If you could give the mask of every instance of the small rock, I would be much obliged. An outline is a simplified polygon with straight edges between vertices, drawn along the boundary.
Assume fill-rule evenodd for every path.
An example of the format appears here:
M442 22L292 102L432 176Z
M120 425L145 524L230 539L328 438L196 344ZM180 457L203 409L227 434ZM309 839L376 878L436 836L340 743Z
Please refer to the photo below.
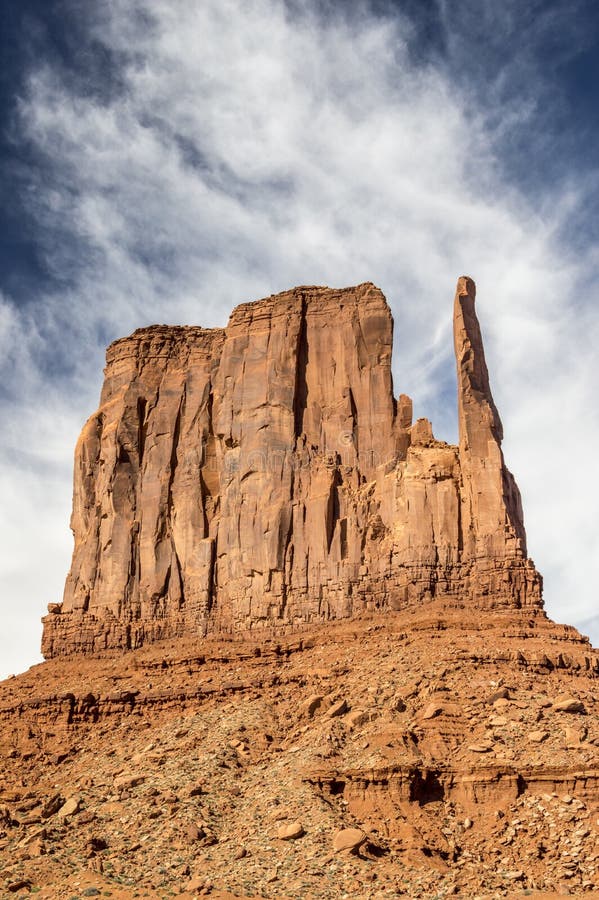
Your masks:
M509 721L505 717L501 716L497 716L489 718L489 725L492 727L503 727L507 725Z
M12 821L12 817L9 809L4 806L0 806L0 824L5 825L10 825Z
M80 825L90 824L95 821L96 817L96 813L91 810L86 810L79 815L78 821Z
M373 712L366 710L355 710L347 715L346 723L349 729L358 728L372 720L374 716Z
M277 838L281 840L292 840L300 838L305 834L305 831L302 824L296 821L287 824L280 827L277 832Z
M485 753L489 752L493 750L493 744L489 742L484 741L478 743L472 744L467 747L469 751L477 753Z
M361 829L353 828L346 828L338 831L335 835L333 841L333 848L335 852L340 852L345 851L354 852L367 840L367 836Z
M314 694L309 697L301 704L299 709L300 715L304 716L313 717L315 713L320 707L323 701L323 696Z
M549 735L547 731L541 730L536 730L538 731L533 731L528 734L528 738L529 742L536 743L540 743L546 740Z
M424 720L429 720L437 717L445 712L444 705L437 703L433 702L429 704L424 710L421 717Z
M18 843L17 846L18 848L25 847L30 847L37 841L42 841L47 838L47 832L45 828L43 828L33 833L26 834Z
M65 803L65 799L60 794L56 794L51 799L46 802L41 811L41 818L48 818L54 815Z
M464 829L468 830L468 829L472 828L473 823L471 819L469 818L465 818L463 824Z
M40 815L33 814L29 814L20 819L19 821L21 825L29 826L41 823L42 820Z
M16 808L16 812L21 813L29 812L39 806L41 801L36 798L31 798L20 803Z
M114 782L114 787L121 790L133 788L141 784L145 781L145 776L140 774L136 775L130 774L122 774L115 777Z
M206 893L211 890L211 883L204 878L200 877L197 877L190 880L186 885L186 889L190 894Z
M242 847L237 850L237 851L234 856L235 861L236 860L240 860L248 856L248 852L246 848Z
M494 705L497 700L509 700L510 698L509 691L506 687L502 687L497 690L487 699L486 703L489 705Z
M567 725L564 730L566 746L568 748L574 748L579 746L586 736L586 732Z
M346 699L341 699L335 703L328 709L327 713L328 717L337 717L342 715L346 713L349 708Z
M190 843L194 843L203 839L206 838L206 832L199 826L191 822L187 827L185 831L185 835L187 839Z
M46 854L46 847L42 839L38 837L32 841L29 847L30 852L32 856L41 856Z
M58 812L58 818L64 819L70 816L77 814L79 811L81 804L80 798L76 797L70 797L61 807Z
M574 713L581 714L586 712L584 705L579 699L570 696L560 695L552 704L554 710L561 712Z
M524 879L524 873L518 869L513 871L508 871L503 874L503 877L508 880L517 881Z
M511 704L510 700L503 697L501 697L496 700L492 704L494 708L499 711L508 708Z
M7 884L7 890L12 893L17 893L17 892L26 888L29 889L32 884L30 880L24 879L20 879L20 880Z
M267 749L273 744L274 740L273 736L270 733L262 732L255 735L254 742L255 746L261 749Z
M271 814L270 818L272 822L276 822L285 821L288 817L288 813L282 809L278 809Z
M187 795L190 799L205 794L206 792L204 783L199 783L191 786L188 790Z

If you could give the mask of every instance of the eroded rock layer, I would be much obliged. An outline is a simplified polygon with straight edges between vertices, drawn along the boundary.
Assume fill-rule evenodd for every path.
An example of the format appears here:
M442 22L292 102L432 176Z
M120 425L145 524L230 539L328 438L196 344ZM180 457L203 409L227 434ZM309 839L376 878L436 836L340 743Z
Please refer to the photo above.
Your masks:
M400 611L303 628L299 634L270 636L261 628L243 641L226 635L178 637L132 650L50 660L0 684L0 896L64 900L94 896L123 900L176 898L314 900L405 898L529 898L540 900L573 895L599 899L599 653L573 628L552 624L540 610L504 608L478 615L434 601Z
M398 609L435 598L484 608L541 606L541 579L527 555L519 492L503 461L501 423L491 395L480 330L474 309L475 283L463 277L458 282L454 318L460 437L459 447L435 440L428 420L413 422L410 398L394 399L391 372L393 319L383 294L370 283L342 290L305 286L235 309L226 329L153 326L109 346L100 407L85 425L76 449L72 526L76 546L62 604L51 604L44 622L44 656L138 646L150 639L213 632L245 632L261 627L284 630L305 623L360 615L376 609Z

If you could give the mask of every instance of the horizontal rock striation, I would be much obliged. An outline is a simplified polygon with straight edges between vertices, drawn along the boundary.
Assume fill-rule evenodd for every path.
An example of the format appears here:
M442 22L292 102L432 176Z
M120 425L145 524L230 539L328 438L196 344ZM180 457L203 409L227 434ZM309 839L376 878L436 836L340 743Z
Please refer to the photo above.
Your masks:
M413 422L410 398L394 399L391 372L393 319L382 292L369 283L342 290L305 286L235 309L226 329L153 326L109 346L100 409L87 421L76 448L72 526L76 544L62 604L51 604L44 622L42 649L45 656L139 646L146 641L185 634L240 633L262 628L283 630L307 623L360 615L374 610L397 609L434 599L479 608L541 607L541 579L527 555L519 491L503 460L501 423L492 398L471 279L460 278L455 300L454 329L457 366L460 441L457 447L435 440L428 420Z

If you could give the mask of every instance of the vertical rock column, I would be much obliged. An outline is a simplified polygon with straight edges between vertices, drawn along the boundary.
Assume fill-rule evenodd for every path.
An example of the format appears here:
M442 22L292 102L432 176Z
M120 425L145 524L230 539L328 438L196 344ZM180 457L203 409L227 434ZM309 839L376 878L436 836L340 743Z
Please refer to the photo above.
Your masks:
M212 618L219 629L238 630L266 624L277 625L349 614L348 583L358 575L363 559L362 535L366 525L350 499L364 481L372 479L378 465L394 459L405 436L406 402L402 408L403 421L396 428L391 373L392 317L384 296L373 284L338 290L306 286L236 309L230 319L214 386L214 430L222 448L220 517L216 549L215 579L217 601Z
M526 538L519 490L512 475L505 465L501 445L503 434L502 424L492 396L480 328L475 309L476 288L472 279L463 275L458 281L454 305L454 343L457 367L459 434L459 454L461 473L461 526L462 558L465 562L473 561L475 570L471 578L471 591L477 601L493 605L540 605L540 577L526 556Z
M131 647L155 637L187 631L204 632L211 603L215 514L218 503L218 474L211 413L211 382L213 370L217 365L224 333L217 329L158 326L141 330L109 347L100 407L84 426L75 454L72 526L75 542L71 570L67 578L62 606L54 603L45 621L42 649L46 656L76 651L93 652L109 647Z

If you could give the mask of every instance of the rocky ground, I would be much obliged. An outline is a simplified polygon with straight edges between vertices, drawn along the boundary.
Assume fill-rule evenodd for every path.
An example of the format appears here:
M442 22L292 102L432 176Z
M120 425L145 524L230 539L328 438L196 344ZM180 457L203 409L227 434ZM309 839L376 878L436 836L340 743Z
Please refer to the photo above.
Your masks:
M339 898L544 897L567 895L599 896L599 655L574 629L553 625L540 613L493 612L472 614L430 606L420 610L319 628L281 639L160 643L131 653L49 661L0 684L0 897L79 898L87 897L140 898Z

